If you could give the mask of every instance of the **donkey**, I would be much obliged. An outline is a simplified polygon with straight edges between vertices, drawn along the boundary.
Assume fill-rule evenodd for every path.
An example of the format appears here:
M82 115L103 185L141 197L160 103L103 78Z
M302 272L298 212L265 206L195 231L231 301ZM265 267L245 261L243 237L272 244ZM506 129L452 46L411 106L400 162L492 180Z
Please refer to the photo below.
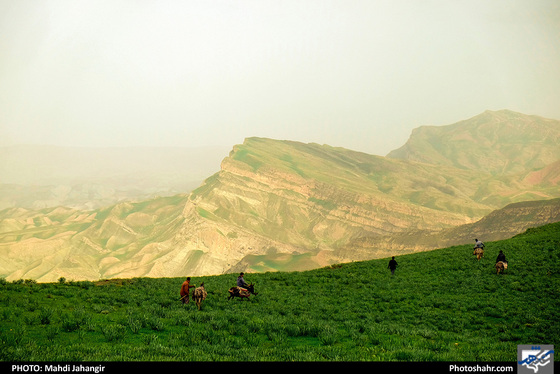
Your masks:
M498 275L500 272L504 273L504 272L507 268L507 262L499 261L498 261L495 266Z
M200 283L202 284L194 290L192 298L195 302L197 306L198 310L202 309L201 308L202 301L206 299L207 295L207 293L204 287L204 283Z
M240 287L232 287L227 291L231 294L228 296L228 300L230 300L233 298L238 297L242 299L242 300L245 299L250 300L249 297L251 294L256 295L258 294L254 291L254 285L252 282L248 287L244 288Z
M484 256L484 250L482 248L476 247L473 253L473 255L476 255L478 261L479 260Z

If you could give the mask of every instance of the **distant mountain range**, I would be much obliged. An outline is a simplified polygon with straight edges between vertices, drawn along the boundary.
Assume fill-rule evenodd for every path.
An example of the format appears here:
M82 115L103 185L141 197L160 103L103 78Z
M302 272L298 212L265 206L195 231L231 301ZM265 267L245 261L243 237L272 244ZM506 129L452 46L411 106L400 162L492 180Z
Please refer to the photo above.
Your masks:
M52 281L63 277L71 280L146 276L153 277L211 275L242 271L304 270L342 262L375 258L472 242L476 236L485 241L508 238L528 228L560 220L560 121L506 111L489 112L448 126L416 128L404 146L382 157L324 145L249 137L222 160L220 171L210 176L191 193L116 204L94 210L63 208L32 210L14 207L0 212L0 277Z
M81 209L92 209L103 208L122 201L143 200L159 196L168 196L180 193L187 193L199 186L205 178L218 171L223 155L229 151L229 147L114 147L110 148L43 146L21 145L0 147L0 209L19 207L30 209L39 209L63 206Z
M560 177L558 166L560 158L560 140L559 121L535 116L526 115L506 110L500 111L487 111L473 118L446 126L424 126L414 130L411 137L404 146L389 153L388 157L428 163L434 165L442 165L494 175L519 175L529 174L551 166L556 172L555 176L547 176L557 182Z

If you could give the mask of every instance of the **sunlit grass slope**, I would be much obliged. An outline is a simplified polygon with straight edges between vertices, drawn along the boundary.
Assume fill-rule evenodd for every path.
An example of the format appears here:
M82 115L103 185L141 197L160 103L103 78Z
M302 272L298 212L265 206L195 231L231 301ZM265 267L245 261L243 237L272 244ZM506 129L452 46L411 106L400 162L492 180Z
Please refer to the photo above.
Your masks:
M388 259L352 263L310 271L246 274L247 281L255 282L258 294L249 301L227 300L227 289L235 284L236 274L192 278L195 284L205 283L208 296L199 312L193 302L186 306L179 303L179 291L183 278L148 279L140 278L99 282L62 282L51 284L38 284L31 281L5 282L0 283L0 359L7 361L78 360L277 361L367 360L378 361L516 361L517 344L560 344L559 308L560 280L560 222L528 231L511 239L488 243L485 257L478 263L470 245L454 247L398 257L399 266L394 277L387 268ZM505 274L495 275L494 264L499 250L504 250L510 266Z

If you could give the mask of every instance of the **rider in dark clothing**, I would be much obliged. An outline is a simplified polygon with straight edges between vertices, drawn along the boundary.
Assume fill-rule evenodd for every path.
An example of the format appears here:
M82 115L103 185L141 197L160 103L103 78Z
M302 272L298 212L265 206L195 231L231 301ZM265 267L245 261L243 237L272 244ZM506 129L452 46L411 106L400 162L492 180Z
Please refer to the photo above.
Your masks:
M496 263L501 261L503 262L507 262L506 259L505 255L502 250L500 250L496 260Z

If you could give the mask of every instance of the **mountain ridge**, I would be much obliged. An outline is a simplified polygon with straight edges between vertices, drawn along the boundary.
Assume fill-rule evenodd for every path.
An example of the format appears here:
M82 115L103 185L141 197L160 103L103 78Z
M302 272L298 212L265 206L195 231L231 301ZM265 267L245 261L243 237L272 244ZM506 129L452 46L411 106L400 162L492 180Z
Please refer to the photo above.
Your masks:
M509 174L542 168L560 159L560 147L553 147L560 143L560 128L559 121L533 115L526 115L508 110L494 111L487 111L469 119L445 126L422 126L415 129L406 144L399 148L388 153L387 157L412 160L441 165L452 165L456 167L469 170L486 171L492 174ZM526 147L527 143L536 146Z
M503 208L494 211L476 222L455 227L434 231L411 231L398 235L375 237L363 237L352 243L344 251L351 251L357 259L356 252L362 248L366 250L365 257L369 256L367 250L375 245L390 248L394 254L412 253L472 243L474 245L474 239L480 238L487 242L503 240L523 232L541 222L545 224L560 222L560 198L547 200L527 201L509 204Z
M0 211L0 255L9 260L0 265L0 277L52 280L62 276L69 279L90 279L143 276L158 277L192 275L211 275L242 271L302 270L361 259L387 257L393 252L428 250L449 239L443 234L450 230L485 223L484 218L513 203L542 200L555 207L560 196L558 165L560 158L549 162L558 152L558 144L537 133L521 147L526 131L515 137L508 132L503 143L486 149L497 157L505 157L505 150L521 154L520 147L539 148L535 157L522 163L523 167L502 167L506 162L496 162L500 167L476 169L484 158L475 153L475 159L459 138L452 141L447 129L432 130L448 143L445 149L454 149L454 161L476 168L458 167L447 161L439 163L442 157L432 137L431 148L423 148L424 140L413 135L406 149L427 150L422 160L406 156L383 157L326 145L252 137L235 146L221 164L220 169L190 193L135 202L125 202L88 212L78 210ZM560 121L544 119L508 112L497 115L491 111L450 126L454 136L475 133L485 117L504 131L503 118L511 118L518 127L524 121L529 128L549 126L560 131ZM525 222L535 227L558 218L552 214L544 217L510 211L510 215L521 222L523 214L533 216ZM520 228L509 224L500 235L515 235Z

